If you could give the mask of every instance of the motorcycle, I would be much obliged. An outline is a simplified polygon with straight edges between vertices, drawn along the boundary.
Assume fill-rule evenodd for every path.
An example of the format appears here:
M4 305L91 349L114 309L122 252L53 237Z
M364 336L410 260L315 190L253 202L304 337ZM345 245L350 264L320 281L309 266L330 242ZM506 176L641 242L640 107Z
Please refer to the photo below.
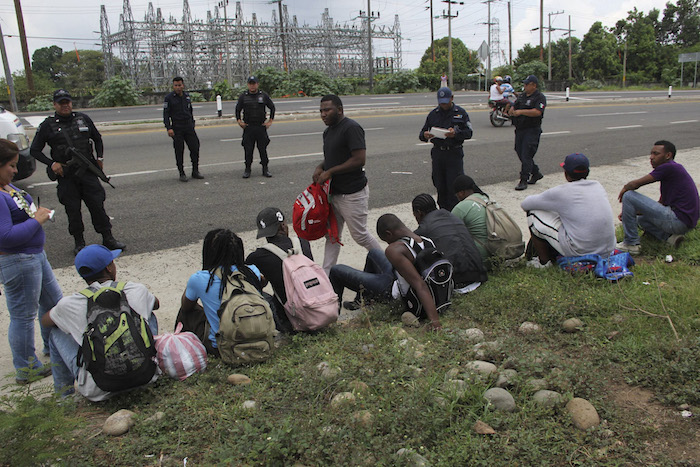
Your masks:
M489 106L491 109L489 116L491 124L495 127L502 127L506 121L510 121L511 117L505 112L506 104L507 103L495 101L489 101Z

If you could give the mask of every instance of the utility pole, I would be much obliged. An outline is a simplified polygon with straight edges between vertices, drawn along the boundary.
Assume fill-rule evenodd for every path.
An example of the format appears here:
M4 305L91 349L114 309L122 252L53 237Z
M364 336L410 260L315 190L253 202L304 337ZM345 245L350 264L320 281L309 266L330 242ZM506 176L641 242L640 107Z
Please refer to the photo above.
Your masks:
M282 50L283 64L284 69L288 75L289 73L287 60L286 45L285 40L283 10L282 4L282 0L272 0L273 3L277 3L279 8L280 32L281 46Z
M569 66L569 71L568 76L569 80L572 80L572 40L571 19L571 15L569 15L568 18L569 22L568 33L569 52L568 56Z
M380 18L380 13L376 11L376 18L375 13L370 10L370 0L367 0L367 10L366 14L367 24L368 51L369 81L369 87L370 91L373 90L374 80L373 60L372 47L372 36L371 32L372 26L372 21ZM360 11L359 18L365 18L365 12Z
M451 8L452 4L464 5L464 2L452 0L440 0L444 3L447 3L448 7L447 14L443 13L442 18L448 18L448 85L451 89L453 86L453 68L452 45L451 22L453 17L458 17L459 12L452 16Z
M623 63L623 68L622 87L625 88L626 86L626 71L627 53L628 47L627 49L628 42L626 37L625 41L625 45Z
M32 71L29 56L23 17L20 0L14 0L17 19L22 52L24 61L25 73L28 88L33 97L35 93L35 89Z
M221 0L218 6L223 7L224 13L224 24L225 34L224 38L225 42L226 63L227 73L227 79L229 88L233 87L232 86L232 73L230 61L229 44L228 26L227 9L228 0Z
M434 0L429 0L430 4L429 8L430 14L431 37L431 46L432 60L434 63L436 59L435 56L434 35L434 34L433 1Z
M540 61L544 62L543 39L543 1L545 0L540 0L540 24L539 28L540 36Z
M491 40L492 36L491 31L491 26L496 23L492 23L491 18L491 3L497 0L486 0L482 3L486 3L488 7L487 25L488 29L487 36L488 34L487 42L488 48L487 65L487 69L486 82L490 82L492 68L491 57L492 53L491 52Z
M512 75L513 71L512 66L513 66L512 59L512 33L511 10L511 3L512 2L508 1L508 30L509 52L509 65L511 73Z
M552 58L551 53L551 34L552 30L551 21L551 17L554 15L564 14L564 11L560 11L556 12L552 12L548 13L548 80L552 81L552 73L551 62Z
M5 76L8 88L12 110L14 112L18 112L18 108L15 93L13 80L5 47L4 38L2 34L2 29L0 23L0 51L2 58L4 68Z

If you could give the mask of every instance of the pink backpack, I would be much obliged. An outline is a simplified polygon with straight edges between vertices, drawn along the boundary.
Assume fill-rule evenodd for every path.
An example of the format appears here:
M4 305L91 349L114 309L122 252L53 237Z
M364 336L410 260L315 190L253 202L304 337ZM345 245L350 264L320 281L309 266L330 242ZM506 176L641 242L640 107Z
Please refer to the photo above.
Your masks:
M206 350L203 344L195 334L191 332L181 332L183 326L183 322L178 322L174 333L165 333L154 337L158 363L161 370L172 378L182 381L196 372L201 372L205 370L207 365L207 359Z
M293 249L285 251L270 242L262 247L279 257L282 261L283 280L287 298L287 302L283 304L285 311L295 331L313 331L321 329L337 321L339 312L338 298L327 276L321 267L303 254L299 238L291 237Z

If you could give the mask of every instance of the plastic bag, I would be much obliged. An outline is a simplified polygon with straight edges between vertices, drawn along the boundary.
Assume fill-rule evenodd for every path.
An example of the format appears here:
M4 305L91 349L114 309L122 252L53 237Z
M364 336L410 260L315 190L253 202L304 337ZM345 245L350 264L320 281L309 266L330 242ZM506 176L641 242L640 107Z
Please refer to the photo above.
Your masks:
M206 349L198 337L193 332L181 332L182 328L182 323L178 323L174 333L167 333L155 336L155 345L157 352L157 358L160 369L174 379L184 380L188 377L197 372L201 372L205 370L207 365L207 360Z

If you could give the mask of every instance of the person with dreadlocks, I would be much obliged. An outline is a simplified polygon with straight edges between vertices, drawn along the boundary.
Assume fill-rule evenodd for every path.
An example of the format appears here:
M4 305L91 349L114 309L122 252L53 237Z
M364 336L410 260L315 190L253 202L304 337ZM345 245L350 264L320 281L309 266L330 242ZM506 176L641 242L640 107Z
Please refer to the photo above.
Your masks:
M461 289L465 292L474 289L487 280L487 272L475 243L469 231L461 220L445 209L438 209L435 201L431 195L423 193L415 197L412 202L413 215L420 226L414 231L417 235L432 239L437 249L443 252L454 266L454 275L455 289Z
M221 304L223 289L222 278L231 284L232 273L240 270L248 281L260 291L262 288L260 271L255 265L244 265L244 249L242 240L234 233L227 229L214 229L207 233L204 240L202 253L203 261L202 270L195 272L189 279L181 300L181 306L177 321L182 317L203 312L206 318L205 332L198 332L183 321L183 330L195 332L202 341L210 355L219 356L216 339L216 334L219 330L219 322L218 311ZM201 300L201 308L196 302Z

